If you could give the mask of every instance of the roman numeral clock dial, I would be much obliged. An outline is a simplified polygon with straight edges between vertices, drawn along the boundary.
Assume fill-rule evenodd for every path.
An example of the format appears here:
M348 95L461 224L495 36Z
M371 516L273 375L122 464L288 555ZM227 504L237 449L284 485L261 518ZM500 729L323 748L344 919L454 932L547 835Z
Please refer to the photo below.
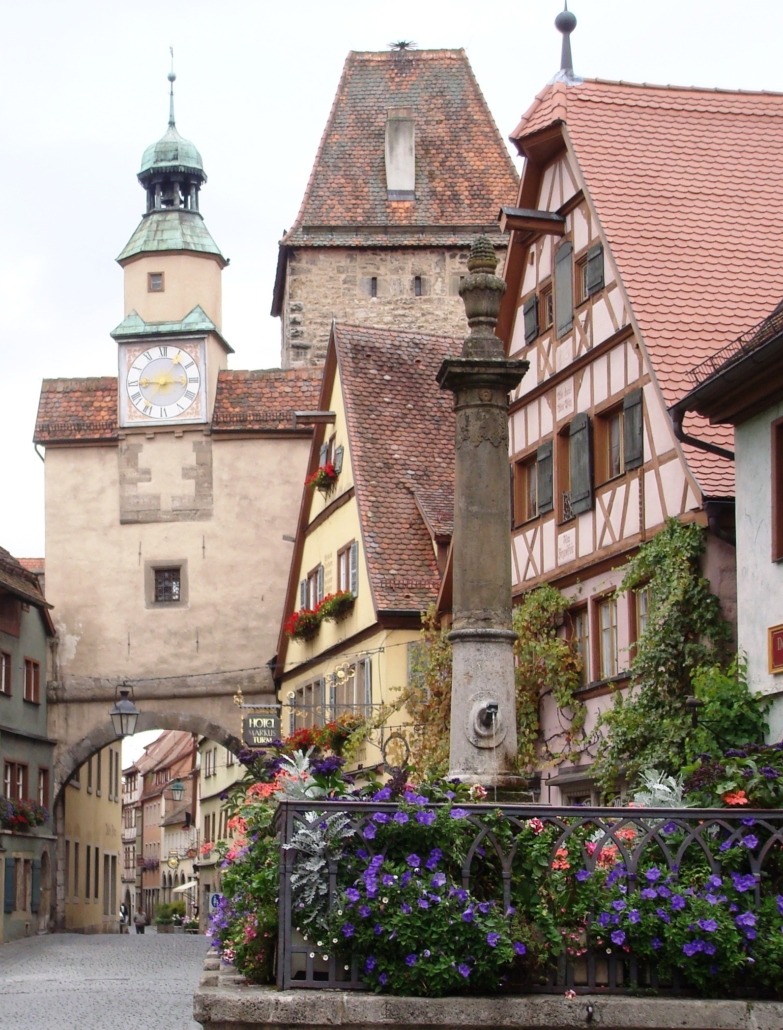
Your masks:
M153 345L137 354L127 370L125 381L127 399L138 414L144 418L159 420L191 420L200 418L199 405L194 403L201 397L202 375L197 359L186 350L173 345ZM128 415L133 416L134 412L127 407Z

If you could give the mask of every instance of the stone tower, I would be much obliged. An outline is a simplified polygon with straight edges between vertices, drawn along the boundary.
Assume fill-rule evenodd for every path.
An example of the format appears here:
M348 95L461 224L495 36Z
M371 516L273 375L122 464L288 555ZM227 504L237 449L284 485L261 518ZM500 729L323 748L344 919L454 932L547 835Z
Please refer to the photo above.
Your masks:
M281 317L282 367L322 364L332 320L372 326L414 327L420 331L461 335L464 330L464 309L458 293L472 240L478 232L488 236L502 259L506 242L497 227L500 206L515 202L518 177L463 50L415 51L399 43L390 52L353 52L349 53L299 212L280 244L271 315Z

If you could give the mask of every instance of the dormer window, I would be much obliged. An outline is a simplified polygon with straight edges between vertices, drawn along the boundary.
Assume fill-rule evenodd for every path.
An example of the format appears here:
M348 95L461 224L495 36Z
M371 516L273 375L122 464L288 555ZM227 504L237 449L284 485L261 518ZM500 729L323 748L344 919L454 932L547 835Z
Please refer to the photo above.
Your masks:
M164 272L155 272L153 273L148 273L148 292L164 292L165 288Z
M387 109L385 141L385 160L387 196L390 201L415 200L415 125L412 108L400 107Z

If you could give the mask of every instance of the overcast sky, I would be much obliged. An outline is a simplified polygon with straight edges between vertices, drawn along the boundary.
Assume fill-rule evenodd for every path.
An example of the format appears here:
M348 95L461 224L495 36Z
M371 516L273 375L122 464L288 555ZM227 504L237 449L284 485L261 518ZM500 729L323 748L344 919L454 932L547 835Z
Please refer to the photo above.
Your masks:
M42 377L116 375L116 346L109 333L122 319L122 272L114 260L133 232L144 209L144 193L135 179L143 150L165 132L168 114L169 46L175 50L177 128L200 149L209 181L201 193L201 210L211 234L231 264L224 272L224 333L235 350L231 368L268 368L279 364L279 323L269 316L278 240L295 218L348 50L385 50L391 42L407 38L422 48L464 48L504 138L559 67L561 36L552 26L563 0L383 0L298 0L294 4L255 0L135 0L131 5L102 0L0 0L0 321L0 435L3 473L0 488L0 544L18 557L44 556L43 466L31 443ZM683 85L783 91L783 2L770 0L570 0L579 23L571 39L575 70L581 76Z

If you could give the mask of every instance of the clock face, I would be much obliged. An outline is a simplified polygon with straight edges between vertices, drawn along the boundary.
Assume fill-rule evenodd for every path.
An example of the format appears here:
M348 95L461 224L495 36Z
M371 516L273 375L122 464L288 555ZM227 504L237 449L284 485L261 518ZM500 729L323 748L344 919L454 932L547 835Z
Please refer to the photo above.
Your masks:
M128 398L135 411L145 418L169 420L189 417L191 406L200 398L202 381L199 364L189 352L174 345L153 345L137 354L127 370L125 384Z

